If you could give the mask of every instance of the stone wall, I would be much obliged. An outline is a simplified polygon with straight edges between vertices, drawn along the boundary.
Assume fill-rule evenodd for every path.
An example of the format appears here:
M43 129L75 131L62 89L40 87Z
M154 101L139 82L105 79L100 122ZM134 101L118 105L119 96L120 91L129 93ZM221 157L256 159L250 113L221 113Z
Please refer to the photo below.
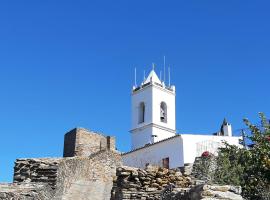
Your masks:
M14 183L10 184L0 184L0 199L12 199L16 200L23 199L44 199L57 200L74 199L109 200L111 197L111 192L113 185L113 179L116 175L116 168L122 165L120 154L115 151L115 137L106 136L80 128L76 128L65 135L64 158L52 158L30 159L17 159L15 163L14 172Z
M53 190L49 186L45 184L35 183L15 183L11 184L0 184L0 199L3 200L51 200L53 196Z
M57 178L57 174L58 166L62 159L44 158L40 159L17 159L15 163L14 172L14 183L27 182L42 183L46 183L52 187L52 189L55 189L56 185Z
M186 200L213 199L242 200L240 195L241 189L237 187L229 186L206 185L205 181L197 180L192 178L192 165L186 165L181 169L167 169L159 167L147 166L146 170L122 166L121 155L115 151L115 139L112 137L108 137L82 129L75 129L65 135L64 158L21 159L16 159L14 170L14 183L10 184L0 184L0 200L7 200L11 199L18 200L71 200L75 199L94 200L128 200L133 199L140 200Z
M92 154L105 149L115 150L115 138L110 136L105 136L101 134L81 128L76 128L65 134L64 145L64 151L63 155L64 157L85 156L89 156Z
M116 175L116 168L121 166L121 156L116 152L105 149L94 154L88 157L76 157L57 159L50 158L40 159L17 159L15 163L15 169L13 189L8 193L11 194L14 190L14 195L18 195L25 184L32 184L33 187L35 183L50 187L52 191L51 194L54 200L67 199L74 199L109 200L111 196L111 192L113 185L113 179ZM26 190L25 189L26 195L29 191L31 195L37 193ZM11 189L11 184L6 187Z
M112 192L111 200L129 200L133 199L140 200L190 200L209 199L216 200L220 199L235 200L243 200L241 196L241 187L210 185L204 183L204 182L192 180L189 175L181 173L178 169L173 169L169 170L164 168L156 167L149 167L144 170L140 169L123 166L117 169L117 177L114 181L114 186Z
M207 200L234 200L244 200L241 196L241 187L238 187L226 185L220 186L222 185L219 185L200 184L190 188L190 189L185 195L178 193L175 194L173 199L178 200L183 200L181 199L190 200L196 200L200 199Z
M117 168L117 178L114 182L114 186L112 192L112 196L111 200L138 199L150 200L151 199L159 199L167 194L169 189L170 190L173 188L178 188L179 192L186 193L187 189L192 185L191 180L188 176L183 176L181 172L177 169L173 169L169 170L164 168L157 167L153 167L149 166L144 170L136 168L126 167Z
M73 158L65 159L59 164L58 172L57 185L57 189L55 199L71 199L108 200L110 199L113 183L113 179L116 174L116 168L121 166L121 156L115 152L106 150L103 150L89 157L77 157Z

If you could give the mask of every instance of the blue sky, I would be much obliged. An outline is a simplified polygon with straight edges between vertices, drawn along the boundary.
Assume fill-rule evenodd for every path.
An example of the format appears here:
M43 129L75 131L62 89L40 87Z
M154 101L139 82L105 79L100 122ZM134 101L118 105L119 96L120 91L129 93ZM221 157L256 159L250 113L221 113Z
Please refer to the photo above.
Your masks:
M162 67L163 56L166 55L167 63L171 65L172 81L177 91L177 130L181 133L212 133L218 130L225 116L236 131L244 126L241 119L247 117L257 124L259 111L263 111L270 117L269 96L270 50L269 1L227 1L139 1L20 1L9 1L5 0L0 2L0 162L0 182L12 181L13 163L16 158L29 157L62 157L64 133L75 127L83 127L116 136L118 149L124 152L130 148L130 94L134 80L133 75L134 67L137 67L138 79L143 79L143 70L150 71L152 62L156 63L158 72Z

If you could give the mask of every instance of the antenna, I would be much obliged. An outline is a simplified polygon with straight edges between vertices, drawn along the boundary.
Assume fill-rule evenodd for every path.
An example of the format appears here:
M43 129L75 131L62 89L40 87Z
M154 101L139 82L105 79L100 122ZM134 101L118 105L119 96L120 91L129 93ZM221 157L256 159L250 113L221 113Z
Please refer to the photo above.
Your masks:
M144 72L144 82L146 78L145 77L145 69Z
M166 59L164 55L164 84L166 80L166 67L165 69L166 63Z
M137 71L135 66L135 72L134 76L135 74L135 80L134 78L135 83L135 87L137 87Z
M152 64L152 68L154 71L155 67L155 64L153 62Z
M170 65L168 68L168 76L169 82L169 86L171 86L171 80L170 69Z
M162 83L162 70L160 70L160 80Z

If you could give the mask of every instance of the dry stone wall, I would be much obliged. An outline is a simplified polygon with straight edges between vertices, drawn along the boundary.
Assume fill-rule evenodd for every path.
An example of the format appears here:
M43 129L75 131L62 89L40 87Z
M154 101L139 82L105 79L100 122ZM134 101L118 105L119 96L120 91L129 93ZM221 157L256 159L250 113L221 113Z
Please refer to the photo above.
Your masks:
M0 184L0 200L51 200L53 196L53 191L51 187L45 184L35 183L13 183L11 184Z
M111 196L111 192L113 185L113 179L116 175L116 168L122 165L121 160L121 156L116 151L104 150L87 157L76 157L57 159L17 159L15 165L14 184L6 185L5 188L9 188L8 192L2 194L3 199L11 199L9 198L13 193L15 200L19 195L23 199L36 199L35 195L38 195L41 190L41 185L46 188L50 188L49 196L53 196L50 198L56 200L74 199L109 200ZM41 195L40 195L39 199L47 199ZM27 195L24 198L22 191ZM31 186L29 190L27 186ZM37 188L34 188L36 183Z
M14 183L27 182L46 183L52 187L52 189L55 189L56 185L57 175L58 166L62 159L44 158L40 159L17 159L15 163L14 172Z
M186 193L187 189L191 186L192 183L190 177L183 176L179 169L173 169L169 170L165 168L155 167L148 166L145 170L140 169L136 168L126 167L121 167L117 169L117 177L114 181L114 186L112 192L112 196L111 200L138 199L150 200L151 199L159 199L166 196L173 188L178 188L179 190L178 192Z
M206 200L208 199L217 200L221 199L232 200L242 200L240 187L228 186L208 185L201 181L196 181L191 178L188 174L190 174L190 164L187 168L188 171L182 174L179 169L173 169L169 170L164 168L156 167L149 167L144 170L140 169L123 166L117 169L117 176L114 182L114 186L112 192L111 200L129 200L133 199L140 200L197 200L202 199Z

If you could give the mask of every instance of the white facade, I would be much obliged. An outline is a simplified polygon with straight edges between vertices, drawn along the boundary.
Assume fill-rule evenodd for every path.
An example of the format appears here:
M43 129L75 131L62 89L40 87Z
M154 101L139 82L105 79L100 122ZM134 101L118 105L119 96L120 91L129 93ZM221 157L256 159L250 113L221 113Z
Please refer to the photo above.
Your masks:
M132 126L131 130L132 138L132 149L140 148L148 144L151 144L165 139L170 137L175 136L176 131L175 120L175 87L166 87L165 84L160 81L156 74L154 70L152 70L148 77L142 84L140 88L135 88L132 92Z
M122 155L123 163L124 165L137 167L140 168L144 168L146 164L150 163L154 165L162 166L162 160L169 157L169 167L172 168L182 167L187 163L193 163L196 157L201 156L203 152L208 151L213 154L217 154L218 148L223 146L223 141L225 141L232 145L240 146L239 143L239 139L242 139L242 137L217 136L211 135L200 135L186 134L182 134L150 145L124 154Z
M181 137L183 141L183 153L184 163L193 163L196 157L197 157L201 156L203 152L208 151L213 154L216 155L218 150L218 148L223 146L223 141L225 141L232 145L235 145L240 147L239 140L243 138L241 137L233 137L225 136L205 135L185 134L181 134Z
M238 142L243 137L234 137L232 133L232 126L224 119L221 129L214 135L176 134L175 103L175 86L167 87L157 76L153 69L147 79L137 88L133 86L132 97L132 127L131 131L132 141L132 151L122 154L123 163L125 165L144 168L146 164L150 164L169 167L170 168L182 167L187 163L193 163L196 157L200 156L203 152L208 151L214 154L217 154L218 148L222 146L224 141L232 145L242 146Z
M143 168L147 165L145 164L150 164L160 166L162 166L162 160L165 158L169 158L169 162L170 168L175 168L183 165L184 161L182 156L183 154L183 146L181 138L179 136L175 136L163 142L161 142L155 143L146 147L142 148L136 150L122 155L123 164L127 166L131 166L139 168Z

